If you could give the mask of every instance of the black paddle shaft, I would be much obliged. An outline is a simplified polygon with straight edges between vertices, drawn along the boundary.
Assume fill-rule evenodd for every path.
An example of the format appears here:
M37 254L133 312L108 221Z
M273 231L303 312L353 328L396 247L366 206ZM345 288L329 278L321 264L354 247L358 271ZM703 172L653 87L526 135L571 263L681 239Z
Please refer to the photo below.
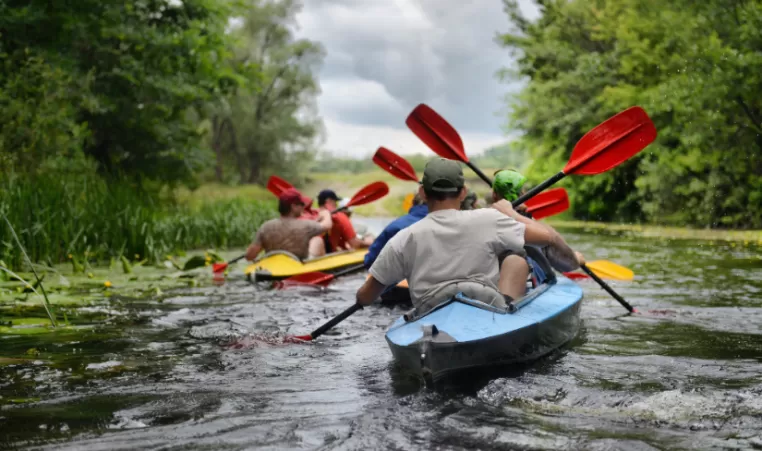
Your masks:
M335 326L339 323L359 310L363 308L362 304L356 303L314 331L310 335L312 339L315 339L327 331Z
M466 162L466 165L472 169L477 175L491 187L493 183L491 179L482 172L479 168L474 165L469 161L470 162Z
M581 267L585 273L586 273L592 278L606 291L620 303L624 307L631 313L632 313L636 310L617 293L605 282L601 279L591 270L584 263Z
M244 258L245 258L245 254L234 259L229 261L227 265L232 264Z
M511 203L514 208L524 203L550 186L554 184L566 176L566 174L562 171L559 172L545 181L536 186Z

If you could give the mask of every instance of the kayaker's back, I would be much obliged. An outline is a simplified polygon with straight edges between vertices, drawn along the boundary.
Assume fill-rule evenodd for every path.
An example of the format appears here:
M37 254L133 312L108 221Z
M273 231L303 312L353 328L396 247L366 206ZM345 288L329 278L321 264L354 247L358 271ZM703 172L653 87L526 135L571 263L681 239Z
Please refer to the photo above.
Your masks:
M371 270L371 274L384 284L392 284L407 278L414 304L429 292L457 280L480 280L496 287L500 275L496 256L504 251L520 252L524 244L524 225L493 209L462 211L449 209L429 213L425 218L399 233L387 244Z

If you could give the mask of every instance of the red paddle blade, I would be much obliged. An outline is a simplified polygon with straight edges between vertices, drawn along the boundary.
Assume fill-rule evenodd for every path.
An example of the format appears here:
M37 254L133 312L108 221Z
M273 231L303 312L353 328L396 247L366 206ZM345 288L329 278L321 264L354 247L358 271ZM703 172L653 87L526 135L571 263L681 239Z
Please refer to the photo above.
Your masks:
M374 201L387 195L389 191L388 185L384 182L378 181L380 182L375 182L368 185L363 188L354 195L347 204L346 207L350 207L358 205L363 205Z
M293 276L286 279L282 282L290 283L294 283L314 285L326 285L334 279L334 275L320 272L311 272Z
M287 189L293 188L293 186L289 183L278 176L272 175L268 180L266 187L272 193L277 197L279 197L281 193Z
M581 273L570 272L566 272L562 274L572 280L577 280L586 279L590 278L587 274Z
M284 338L284 343L297 343L301 341L311 341L313 336L309 335L301 335L299 336L288 336Z
M595 127L582 137L576 145L567 164L562 171L566 174L591 175L605 172L622 163L642 150L654 140L657 134L655 126L645 111L640 107L635 106L621 112Z
M212 265L213 273L219 273L224 272L226 268L227 270L228 264L229 263L215 263Z
M406 121L407 126L430 148L441 157L448 159L457 160L467 163L469 160L465 153L464 147L461 138L457 132L448 122L432 109L424 104L420 104L411 112Z
M418 182L418 179L415 170L407 160L384 147L379 147L372 159L374 163L395 177L404 180Z
M564 188L556 188L541 193L526 202L527 210L537 220L567 211L570 205L568 195Z

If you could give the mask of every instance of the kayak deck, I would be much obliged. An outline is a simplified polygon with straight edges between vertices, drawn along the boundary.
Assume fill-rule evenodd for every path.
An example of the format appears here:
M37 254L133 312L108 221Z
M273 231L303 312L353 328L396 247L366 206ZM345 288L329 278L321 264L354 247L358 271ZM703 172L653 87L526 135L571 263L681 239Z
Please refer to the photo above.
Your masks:
M337 271L351 266L362 265L367 249L338 252L313 259L302 261L288 253L272 253L249 265L244 271L249 278L253 277L257 280L277 280L311 272L328 272Z
M570 340L577 334L579 327L579 310L583 294L580 287L565 277L558 277L556 283L542 285L517 302L518 310L512 313L489 306L477 300L470 299L460 294L423 316L409 322L402 318L397 319L390 327L386 334L386 340L395 358L402 366L421 374L428 380L435 381L449 373L476 367L518 363L535 359L552 351Z

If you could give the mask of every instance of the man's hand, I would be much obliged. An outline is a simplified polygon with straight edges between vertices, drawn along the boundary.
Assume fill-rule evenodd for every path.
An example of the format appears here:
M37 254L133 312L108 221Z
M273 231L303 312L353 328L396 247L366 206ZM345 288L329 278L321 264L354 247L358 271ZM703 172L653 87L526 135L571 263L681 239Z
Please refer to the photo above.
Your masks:
M578 264L581 266L585 264L586 262L585 258L584 257L580 252L576 251L574 253L577 259Z
M333 226L332 216L330 212L326 210L320 210L318 214L317 220L323 227L324 232L330 232Z

